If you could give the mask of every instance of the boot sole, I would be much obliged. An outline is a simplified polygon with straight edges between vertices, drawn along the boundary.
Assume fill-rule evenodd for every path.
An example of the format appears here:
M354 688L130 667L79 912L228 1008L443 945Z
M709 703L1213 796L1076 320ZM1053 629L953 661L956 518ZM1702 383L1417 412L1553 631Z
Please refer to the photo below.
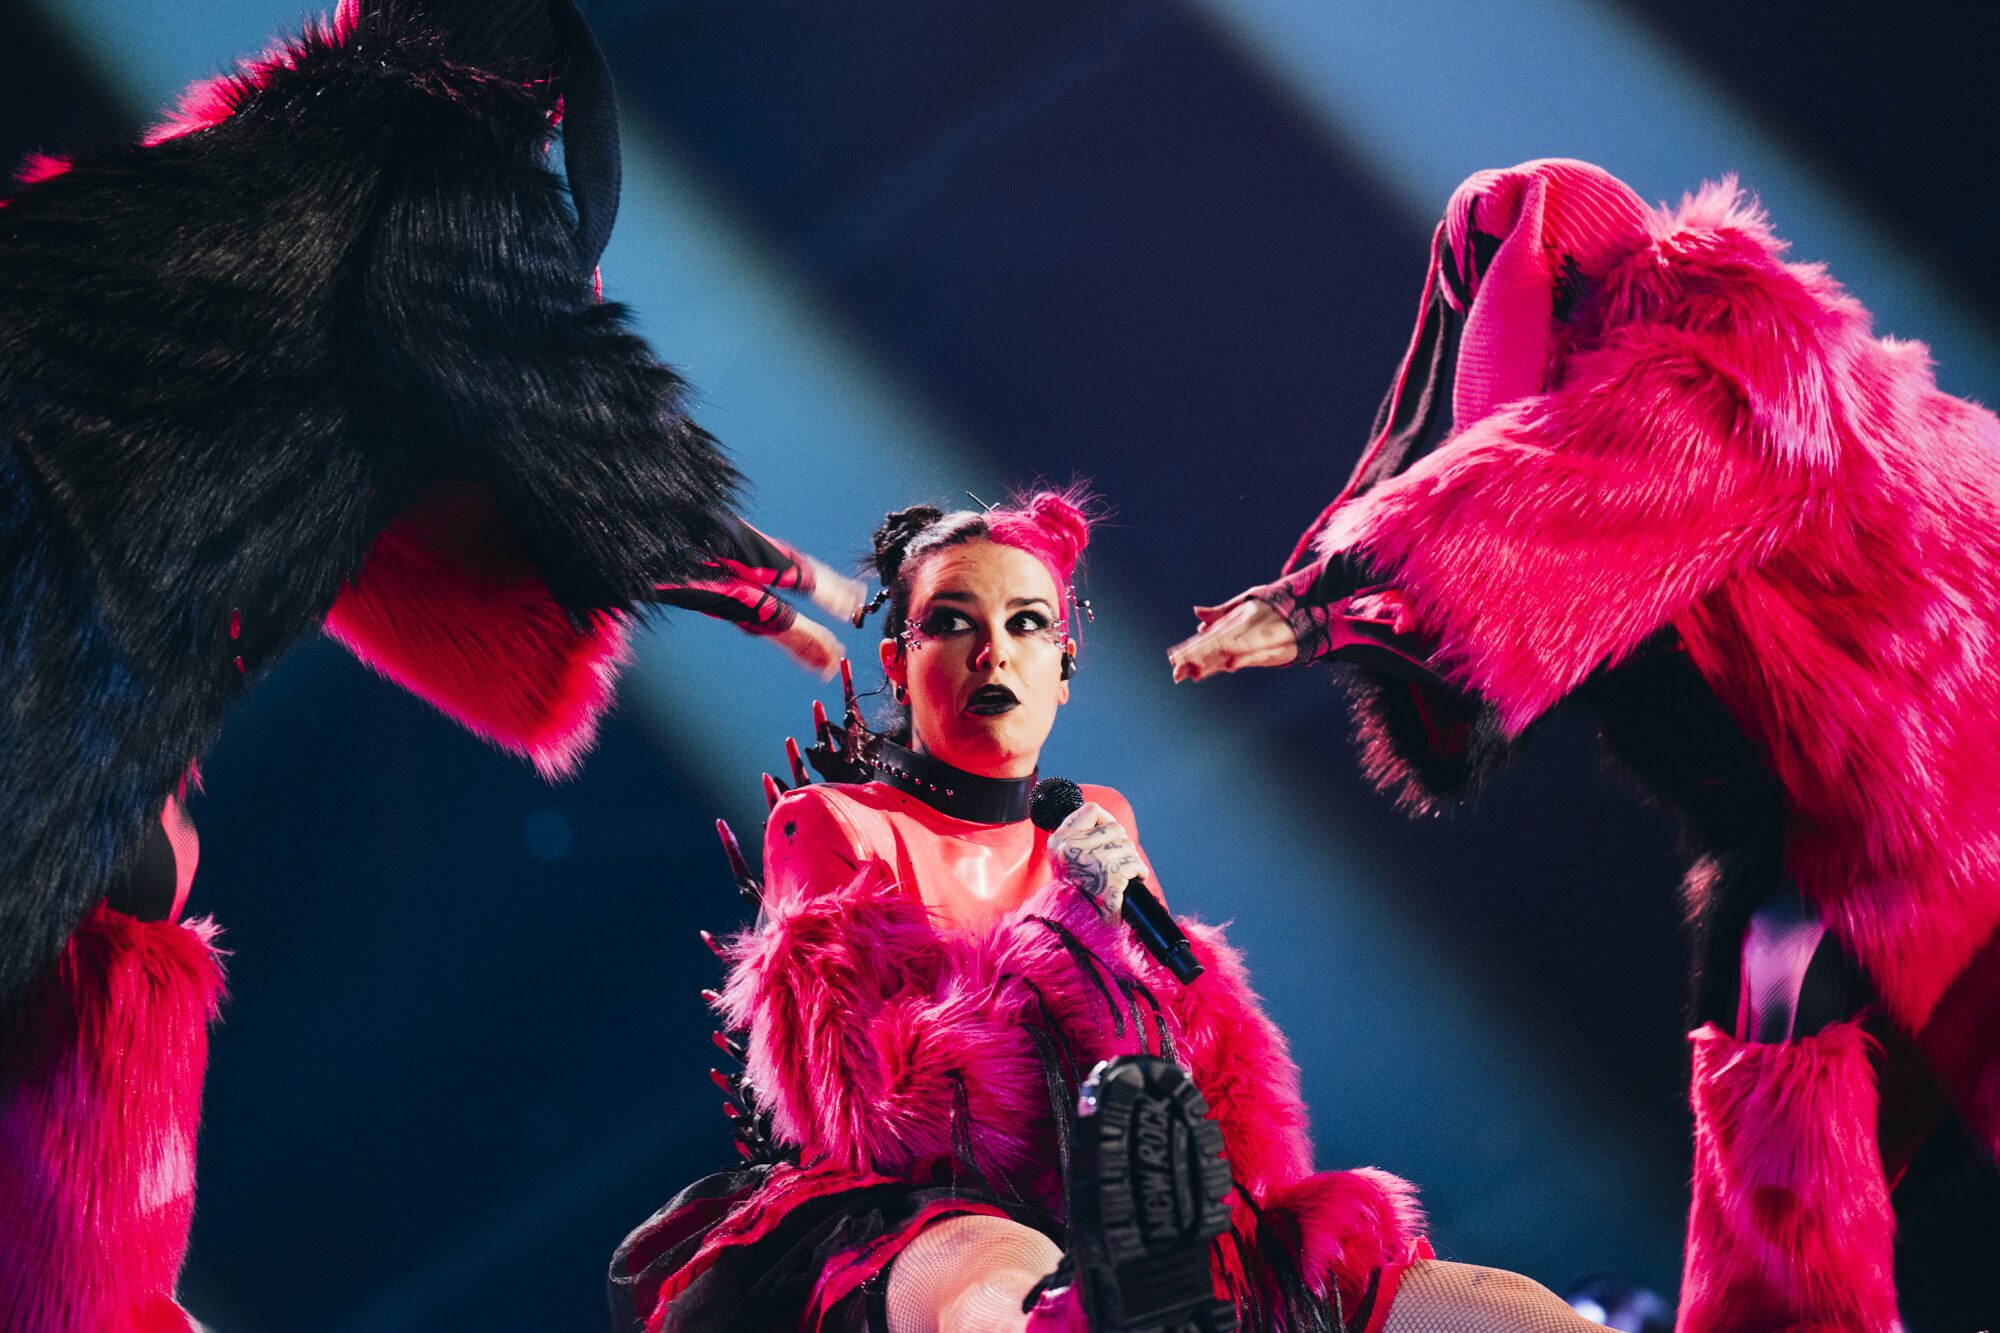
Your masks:
M1215 1298L1211 1276L1209 1243L1230 1228L1228 1197L1234 1183L1221 1136L1198 1089L1178 1065L1152 1057L1123 1057L1100 1066L1085 1084L1080 1107L1083 1117L1075 1171L1074 1233L1087 1255L1085 1287L1095 1333L1233 1333L1239 1325L1233 1304Z

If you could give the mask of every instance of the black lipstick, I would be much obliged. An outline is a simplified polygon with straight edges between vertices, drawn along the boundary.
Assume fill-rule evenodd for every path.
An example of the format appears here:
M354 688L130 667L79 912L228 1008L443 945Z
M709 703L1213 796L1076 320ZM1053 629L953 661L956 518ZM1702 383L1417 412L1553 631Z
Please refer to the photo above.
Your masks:
M1009 688L990 683L976 691L966 706L966 711L979 716L995 716L1003 714L1019 706L1020 700Z

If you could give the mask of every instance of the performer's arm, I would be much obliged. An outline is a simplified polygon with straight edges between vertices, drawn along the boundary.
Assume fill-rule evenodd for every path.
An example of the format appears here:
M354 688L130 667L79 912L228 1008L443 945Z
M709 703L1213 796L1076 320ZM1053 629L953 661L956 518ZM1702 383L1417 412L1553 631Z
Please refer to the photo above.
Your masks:
M574 254L573 223L531 144L468 170L459 156L433 151L427 138L413 133L395 141L356 316L372 330L382 383L419 386L406 401L381 403L380 421L408 438L383 441L418 455L448 450L466 475L490 489L499 518L571 616L629 605L659 584L686 576L723 534L736 475L713 440L686 414L684 382L629 329L622 307L600 301ZM488 132L526 138L528 126L510 123ZM520 123L533 107L492 107Z
M1400 594L1351 551L1327 553L1271 583L1251 588L1217 607L1195 607L1201 630L1168 653L1176 683L1252 667L1280 666L1326 660L1351 662L1428 684L1442 680L1430 662L1434 645L1415 633L1411 616Z
M1573 359L1563 389L1510 403L1337 512L1321 540L1329 555L1297 576L1310 582L1357 567L1376 568L1403 603L1399 618L1437 645L1432 659L1447 677L1495 703L1511 734L1604 665L1619 659L1717 583L1781 547L1809 514L1830 462L1813 448L1824 431L1781 410L1795 395L1745 380L1726 341L1670 328L1642 326L1625 331L1612 346ZM1176 649L1177 661L1202 666L1225 659L1212 637L1255 620L1269 634L1291 626L1278 612L1244 611L1233 626L1218 624ZM1757 367L1767 378L1787 368Z
M707 550L707 559L688 578L656 586L643 600L693 610L734 624L748 634L771 638L805 668L830 679L844 653L838 640L828 629L805 617L771 590L778 589L802 593L843 619L852 620L862 604L863 586L798 549L768 536L732 514L724 519L720 538Z
M860 608L866 590L858 580L842 575L811 555L752 526L740 518L731 515L725 522L722 537L709 551L712 563L750 585L800 593L843 621L851 620Z

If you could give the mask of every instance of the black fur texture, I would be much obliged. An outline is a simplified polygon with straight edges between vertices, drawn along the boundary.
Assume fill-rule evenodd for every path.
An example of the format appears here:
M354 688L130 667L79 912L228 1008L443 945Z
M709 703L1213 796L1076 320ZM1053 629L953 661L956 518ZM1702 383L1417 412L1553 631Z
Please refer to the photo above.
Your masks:
M1350 665L1344 672L1365 775L1413 813L1443 810L1471 800L1492 774L1504 766L1519 744L1503 736L1496 708L1479 696L1442 683L1418 681L1372 668Z
M1694 860L1684 891L1692 958L1690 1017L1694 1023L1713 1021L1727 1031L1734 1027L1740 987L1741 946L1753 912L1782 887L1790 813L1785 791L1756 744L1747 737L1670 634L1587 683L1581 697L1597 714L1607 752L1635 777L1645 792L1680 816L1683 843Z
M729 506L737 477L712 440L684 415L682 383L596 294L574 251L564 190L543 164L555 99L547 81L521 62L473 66L435 30L381 4L338 36L314 32L230 90L231 113L215 125L155 144L94 149L0 208L0 631L5 716L0 725L0 821L8 831L0 874L0 1011L55 957L74 923L139 852L146 827L259 670L320 622L381 528L429 487L448 481L484 485L513 541L573 617L617 607L688 570Z
M1741 942L1752 914L1782 883L1789 807L1781 783L1668 632L1619 665L1594 675L1574 696L1597 715L1607 754L1634 777L1644 793L1678 815L1684 847L1693 861L1686 888L1692 964L1691 1019L1732 1027L1738 998ZM1445 808L1468 801L1526 738L1504 739L1492 704L1470 693L1359 668L1350 673L1350 692L1367 775L1413 810Z

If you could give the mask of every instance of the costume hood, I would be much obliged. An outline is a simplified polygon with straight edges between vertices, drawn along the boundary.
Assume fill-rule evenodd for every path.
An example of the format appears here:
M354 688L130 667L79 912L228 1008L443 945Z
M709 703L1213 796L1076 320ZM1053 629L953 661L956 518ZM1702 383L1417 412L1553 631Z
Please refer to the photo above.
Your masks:
M1315 558L1314 541L1335 509L1405 468L1451 434L1484 418L1499 405L1545 388L1555 331L1581 303L1591 286L1649 238L1649 209L1631 188L1593 164L1566 159L1543 159L1474 174L1456 189L1434 234L1417 327L1372 429L1370 440L1347 486L1302 538L1286 567L1289 573Z

